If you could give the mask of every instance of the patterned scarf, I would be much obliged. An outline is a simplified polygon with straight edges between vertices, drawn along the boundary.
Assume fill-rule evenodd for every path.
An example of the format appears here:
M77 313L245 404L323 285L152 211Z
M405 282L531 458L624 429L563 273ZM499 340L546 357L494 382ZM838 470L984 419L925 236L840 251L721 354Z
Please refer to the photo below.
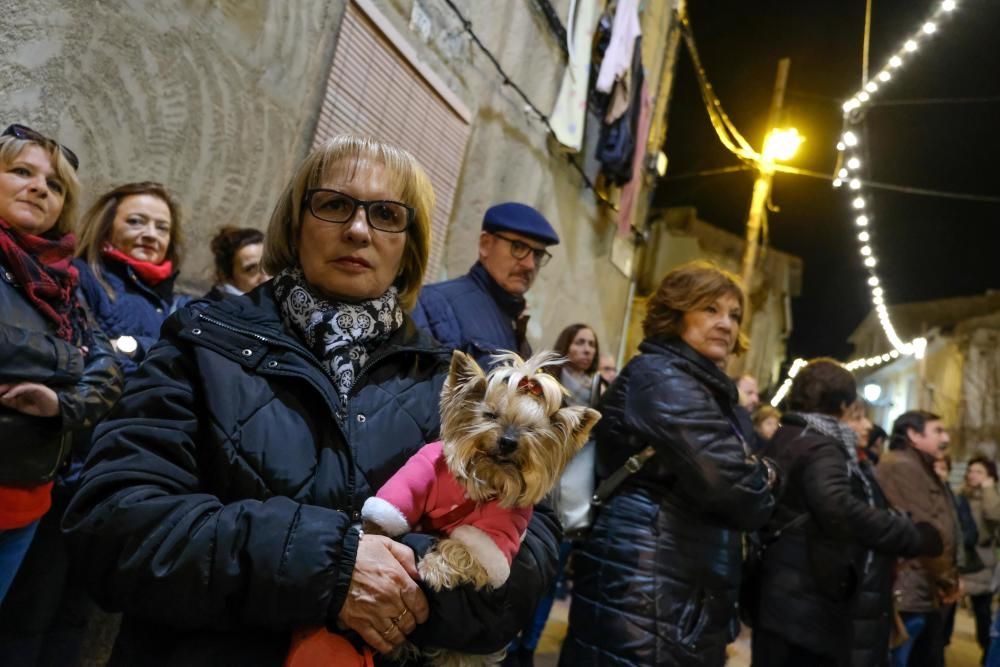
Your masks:
M844 449L848 456L847 467L848 478L856 478L861 482L866 498L867 503L871 508L876 506L874 491L868 478L863 473L860 467L857 451L857 434L843 422L829 415L814 413L795 413L806 421L809 427L837 441ZM866 554L865 572L866 574L873 559L873 552L869 549Z
M76 296L76 288L79 282L78 272L71 264L76 241L74 235L66 234L55 240L21 232L0 218L0 254L33 306L45 317L56 325L56 332L59 337L72 344L91 345L91 339L84 312Z
M155 287L171 276L173 272L172 260L165 260L157 264L136 259L118 250L107 243L102 249L102 255L107 260L112 260L130 266L144 283L148 286Z
M278 272L273 281L274 291L279 303L285 325L297 333L335 381L335 386L342 403L346 403L349 392L372 352L403 324L404 318L398 299L398 291L393 285L380 297L356 303L336 302L319 295L308 285L300 268L291 268Z

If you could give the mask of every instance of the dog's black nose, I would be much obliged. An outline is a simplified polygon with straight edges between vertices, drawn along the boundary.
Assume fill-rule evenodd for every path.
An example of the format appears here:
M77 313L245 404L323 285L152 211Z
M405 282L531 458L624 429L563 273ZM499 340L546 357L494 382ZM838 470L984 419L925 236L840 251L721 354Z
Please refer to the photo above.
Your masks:
M506 456L512 454L517 449L518 443L517 439L508 435L502 435L498 441L498 450L501 455Z

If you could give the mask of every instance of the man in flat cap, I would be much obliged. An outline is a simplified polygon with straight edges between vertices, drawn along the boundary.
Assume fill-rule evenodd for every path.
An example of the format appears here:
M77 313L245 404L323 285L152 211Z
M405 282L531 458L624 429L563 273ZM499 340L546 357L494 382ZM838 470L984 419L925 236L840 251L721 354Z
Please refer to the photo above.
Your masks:
M524 357L530 356L532 350L525 337L527 321L524 296L533 283L540 268L552 258L545 247L559 243L559 238L549 222L535 209L524 204L511 202L491 206L484 215L479 242L479 259L467 274L451 280L423 287L413 314L416 324L426 329L440 342L449 347L467 352L485 367L489 364L489 356L501 350L516 351Z

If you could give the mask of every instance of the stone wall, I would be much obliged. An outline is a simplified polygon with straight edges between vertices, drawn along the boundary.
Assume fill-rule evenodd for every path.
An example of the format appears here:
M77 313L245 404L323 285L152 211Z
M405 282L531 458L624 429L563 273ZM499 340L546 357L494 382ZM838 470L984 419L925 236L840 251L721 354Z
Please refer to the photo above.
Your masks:
M345 3L304 0L289 2L206 0L160 3L148 0L0 0L0 88L3 92L7 122L21 121L58 138L79 153L85 204L116 183L158 179L178 193L186 212L187 255L181 283L194 291L206 288L210 279L208 239L222 223L264 228L272 206L292 170L309 149ZM542 123L533 117L464 33L461 24L442 0L375 0L374 5L408 40L419 56L472 111L471 132L454 202L442 278L462 274L475 260L481 214L493 203L515 199L537 207L555 224L563 240L528 296L532 318L528 334L535 347L551 344L563 326L580 320L592 324L607 351L617 350L629 280L609 262L615 226L561 154L551 146ZM457 0L457 5L509 75L546 114L553 107L566 60L542 15L532 2ZM653 89L659 81L670 18L669 3L652 3L643 16L647 78ZM555 0L555 10L565 20L570 0Z

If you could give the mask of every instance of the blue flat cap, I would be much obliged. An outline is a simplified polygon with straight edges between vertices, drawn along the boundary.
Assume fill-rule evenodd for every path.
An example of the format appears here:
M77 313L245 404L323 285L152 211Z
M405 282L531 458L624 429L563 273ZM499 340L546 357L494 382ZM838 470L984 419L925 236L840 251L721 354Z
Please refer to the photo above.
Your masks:
M555 245L559 243L559 237L553 228L543 215L533 208L524 204L513 202L508 202L491 206L486 212L483 219L482 229L487 232L508 231L519 233L537 240L547 245Z

